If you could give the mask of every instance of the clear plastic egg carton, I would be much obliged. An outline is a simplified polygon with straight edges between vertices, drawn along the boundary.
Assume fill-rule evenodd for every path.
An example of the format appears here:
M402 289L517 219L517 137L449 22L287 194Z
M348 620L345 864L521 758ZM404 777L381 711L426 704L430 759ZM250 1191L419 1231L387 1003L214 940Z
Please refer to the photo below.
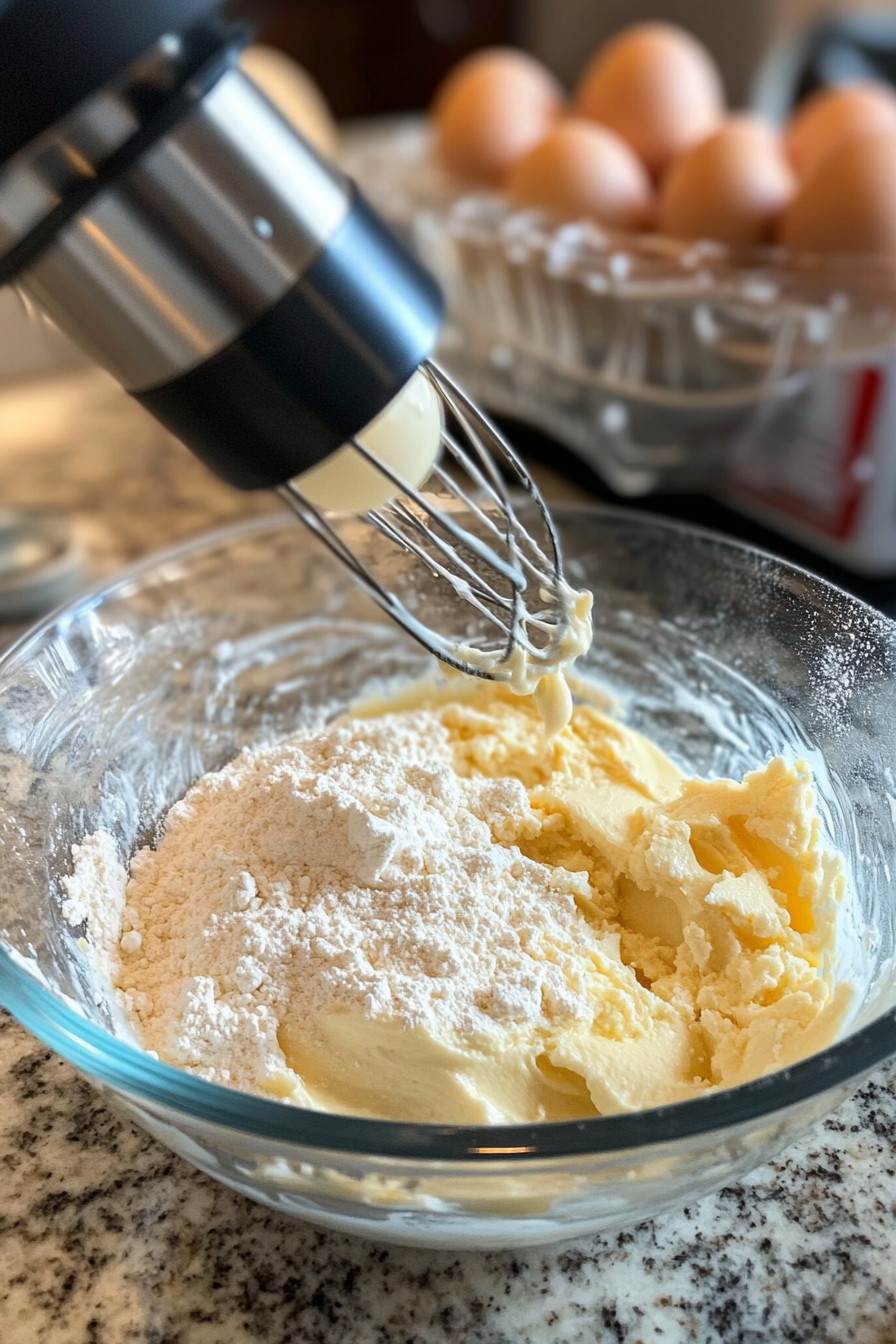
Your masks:
M859 363L884 356L896 339L896 269L883 262L793 258L778 249L737 254L719 244L688 244L660 236L611 233L589 222L558 225L541 212L515 210L495 194L466 192L433 165L423 123L401 120L348 133L341 162L376 206L433 270L445 291L449 315L438 355L482 404L547 431L583 458L620 494L634 496L660 490L712 489L722 481L729 454L756 439L792 432L814 376L825 365Z

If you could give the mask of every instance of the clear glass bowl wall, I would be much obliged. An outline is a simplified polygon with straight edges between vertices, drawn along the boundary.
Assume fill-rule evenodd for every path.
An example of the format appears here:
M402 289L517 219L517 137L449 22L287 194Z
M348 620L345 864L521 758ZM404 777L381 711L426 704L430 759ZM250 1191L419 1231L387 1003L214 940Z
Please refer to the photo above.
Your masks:
M439 170L432 160L425 123L411 117L360 127L343 138L342 163L373 202L436 274L446 295L450 319L443 336L440 357L474 396L495 412L513 415L546 431L584 458L618 493L633 497L661 489L719 489L729 455L796 431L812 403L815 376L827 366L879 360L892 348L896 329L896 271L890 261L797 257L778 250L735 252L721 245L609 232L587 222L559 225L543 212L514 210L498 196L472 190Z
M154 835L161 815L197 776L224 763L245 745L276 739L307 718L335 713L372 684L419 675L429 667L424 655L389 625L303 530L279 516L212 535L149 563L47 622L0 662L0 1002L163 1143L209 1174L283 1212L333 1228L409 1244L482 1247L546 1242L635 1222L739 1177L817 1120L896 1048L896 921L891 874L895 856L896 627L851 597L818 579L736 544L641 516L573 508L556 514L569 571L595 590L597 638L585 669L619 698L620 712L690 771L737 775L779 752L809 758L816 773L825 829L852 868L860 910L857 960L858 1010L847 1040L783 1073L671 1108L573 1123L476 1129L384 1123L310 1112L222 1089L149 1058L128 1042L72 931L59 915L60 877L71 870L71 845L101 824L115 835L123 858Z

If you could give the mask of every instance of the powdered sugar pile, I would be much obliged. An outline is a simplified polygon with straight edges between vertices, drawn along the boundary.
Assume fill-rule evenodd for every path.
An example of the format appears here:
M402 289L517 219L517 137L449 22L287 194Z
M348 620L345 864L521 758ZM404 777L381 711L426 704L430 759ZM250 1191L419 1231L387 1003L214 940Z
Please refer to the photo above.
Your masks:
M69 917L85 917L144 1046L210 1079L253 1090L284 1065L276 1034L281 1021L310 1022L329 1010L392 1018L438 1037L449 1031L473 1038L482 1033L553 1026L587 1014L587 948L595 937L576 905L576 896L588 896L587 876L531 861L511 841L540 829L523 785L514 779L461 778L456 772L447 732L436 711L425 709L339 724L320 734L297 735L269 749L246 752L219 773L205 776L169 811L158 850L144 849L132 860L126 892L107 837L96 836L75 851L75 875L68 880ZM109 901L121 924L111 935Z

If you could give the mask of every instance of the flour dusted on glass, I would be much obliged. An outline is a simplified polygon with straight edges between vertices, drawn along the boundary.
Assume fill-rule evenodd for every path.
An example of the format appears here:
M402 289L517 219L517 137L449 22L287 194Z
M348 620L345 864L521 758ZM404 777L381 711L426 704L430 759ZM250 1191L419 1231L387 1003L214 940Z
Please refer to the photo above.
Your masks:
M62 914L71 926L88 925L96 956L97 968L110 979L114 979L118 971L120 952L119 948L128 874L118 855L114 839L106 832L100 831L87 837L83 843L74 847L74 874L63 881L67 893L62 903Z
M455 771L446 728L431 710L334 725L324 733L297 735L269 749L246 752L220 772L203 777L168 813L158 850L144 849L133 858L116 940L108 914L99 919L110 862L109 844L100 837L75 851L75 873L68 881L69 903L82 918L92 897L91 935L112 967L122 1002L144 1046L208 1079L250 1090L265 1090L286 1067L277 1032L281 1022L310 1023L332 1011L392 1020L438 1037L457 1032L465 1038L589 1019L580 946L584 925L575 900L588 894L587 876L531 861L501 837L517 836L530 807L525 787L516 779L461 778Z

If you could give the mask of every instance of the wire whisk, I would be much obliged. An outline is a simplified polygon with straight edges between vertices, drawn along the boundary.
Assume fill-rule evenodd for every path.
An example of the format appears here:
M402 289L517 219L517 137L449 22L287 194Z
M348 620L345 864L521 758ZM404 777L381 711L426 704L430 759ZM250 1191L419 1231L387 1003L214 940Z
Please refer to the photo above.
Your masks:
M389 502L362 515L333 515L311 503L292 480L278 489L285 502L352 573L359 584L385 612L444 665L473 676L512 682L518 690L530 690L580 653L590 640L589 603L564 578L558 538L551 518L534 481L493 423L438 365L428 361L421 368L438 394L443 410L440 455L425 485L414 488L356 438L350 441L359 455L385 477L398 492Z

